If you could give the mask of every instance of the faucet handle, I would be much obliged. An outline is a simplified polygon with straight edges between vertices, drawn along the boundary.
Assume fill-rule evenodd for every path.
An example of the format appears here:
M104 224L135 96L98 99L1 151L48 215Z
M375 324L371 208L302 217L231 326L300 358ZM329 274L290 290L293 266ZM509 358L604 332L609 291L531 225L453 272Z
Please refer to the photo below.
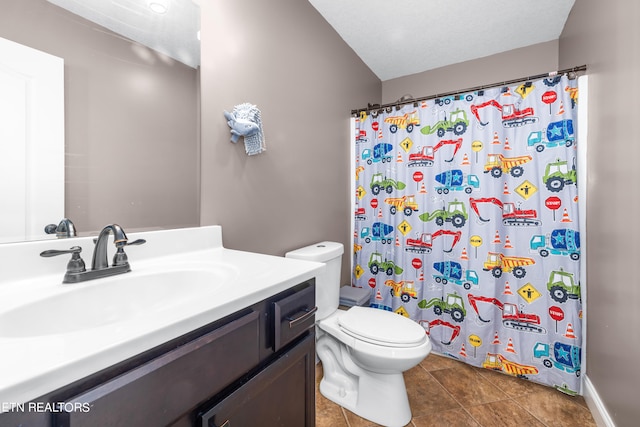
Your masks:
M67 273L78 273L86 271L85 264L83 260L80 255L82 248L79 246L74 246L67 250L47 250L40 253L40 256L45 257L51 257L66 254L73 254L67 265Z
M45 226L44 230L46 234L55 234L59 238L77 237L76 229L74 224L71 220L67 218L63 218L58 225L53 224L49 224Z
M117 250L113 258L113 266L120 266L128 264L128 258L124 250L124 246L136 245L140 245L146 243L146 239L138 239L131 242L123 241L116 243Z
M146 240L144 239L137 239L137 240L130 242L126 242L125 244L126 246L135 245L140 245L146 243Z

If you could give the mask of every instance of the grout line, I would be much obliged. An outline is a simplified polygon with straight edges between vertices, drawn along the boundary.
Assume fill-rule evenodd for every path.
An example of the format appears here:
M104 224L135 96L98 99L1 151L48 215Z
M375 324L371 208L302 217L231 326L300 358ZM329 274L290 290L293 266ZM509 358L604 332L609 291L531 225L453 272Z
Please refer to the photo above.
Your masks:
M492 381L492 376L490 375L485 376L480 373L481 376L487 381L493 385L508 396L510 401L518 407L525 411L525 412L529 414L536 420L546 427L548 427L546 423L524 407L517 402L514 397L510 397L507 391L502 388L499 381ZM517 397L522 397L526 395L536 394L537 393L541 393L541 391L532 391L524 393ZM501 373L499 375L505 375L507 374Z
M440 382L437 378L432 375L430 371L426 371L442 388L460 407L467 415L479 425L482 427L485 427L482 423L473 417L473 416L465 407L465 406L460 403L453 394L449 391L445 385ZM451 370L455 370L455 368L446 368L442 369L438 369L438 371L444 370L446 369Z
M522 409L526 412L530 414L534 419L540 422L543 426L548 427L548 425L544 421L540 419L534 414L529 411L524 407L518 403L515 399L512 398L513 403ZM527 393L529 395L534 393Z
M341 413L344 419L347 426L347 427L351 427L350 423L349 422L347 415L346 417L345 409L341 406L339 406Z

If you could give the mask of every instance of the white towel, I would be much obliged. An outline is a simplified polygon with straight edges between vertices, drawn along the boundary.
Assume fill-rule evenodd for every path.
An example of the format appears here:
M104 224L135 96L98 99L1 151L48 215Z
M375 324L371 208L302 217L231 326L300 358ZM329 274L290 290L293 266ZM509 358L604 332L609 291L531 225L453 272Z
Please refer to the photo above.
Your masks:
M340 296L339 301L340 305L347 306L353 306L355 305L360 306L369 305L368 302L369 302L371 293L368 289L354 287L348 286L344 286L340 288Z

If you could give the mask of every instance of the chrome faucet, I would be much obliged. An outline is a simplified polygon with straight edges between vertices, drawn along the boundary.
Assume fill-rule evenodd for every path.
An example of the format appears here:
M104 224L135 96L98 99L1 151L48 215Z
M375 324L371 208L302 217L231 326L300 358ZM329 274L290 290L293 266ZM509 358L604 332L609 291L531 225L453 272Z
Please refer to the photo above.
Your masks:
M77 237L75 236L77 235L75 226L71 220L67 218L63 218L57 226L54 224L48 224L44 230L46 234L55 234L59 238Z
M78 246L74 246L68 250L50 250L42 252L39 256L48 257L72 253L72 257L67 266L67 270L62 283L75 283L120 274L131 271L127 256L124 251L124 247L130 245L139 245L147 242L143 239L139 239L128 243L128 239L123 229L118 224L111 224L104 227L97 239L94 239L95 244L91 268L91 270L86 270L84 262L80 256L82 248ZM107 255L107 244L111 233L114 237L114 244L116 247L116 252L113 258L113 262L110 267Z

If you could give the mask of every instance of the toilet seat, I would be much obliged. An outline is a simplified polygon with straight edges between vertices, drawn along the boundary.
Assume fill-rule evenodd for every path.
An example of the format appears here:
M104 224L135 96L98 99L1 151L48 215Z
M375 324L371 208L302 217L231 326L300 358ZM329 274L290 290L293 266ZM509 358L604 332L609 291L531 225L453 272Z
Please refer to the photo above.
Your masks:
M415 322L399 314L372 308L354 306L338 317L337 321L340 328L344 333L358 340L385 347L405 348L418 346L424 343L427 339L425 331L422 327Z

